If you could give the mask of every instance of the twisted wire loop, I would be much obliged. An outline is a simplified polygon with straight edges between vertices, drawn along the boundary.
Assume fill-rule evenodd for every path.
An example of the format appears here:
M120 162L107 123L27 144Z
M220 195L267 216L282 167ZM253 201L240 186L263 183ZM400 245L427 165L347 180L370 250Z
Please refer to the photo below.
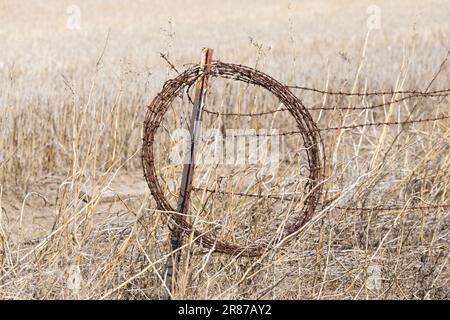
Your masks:
M259 86L267 90L280 100L295 120L303 141L309 167L309 178L304 190L305 198L303 208L286 227L282 238L277 240L261 239L249 245L243 246L233 243L224 242L211 236L206 232L195 229L184 215L179 215L166 198L158 181L155 166L155 157L153 147L156 132L160 125L167 110L174 99L187 88L193 85L202 74L198 65L194 65L165 83L162 90L154 99L148 107L144 123L142 163L146 180L159 210L166 212L170 217L172 222L176 222L185 234L193 233L195 240L202 246L217 252L250 257L258 257L273 245L298 231L303 226L311 219L319 203L322 192L322 181L324 177L325 159L324 146L317 126L308 111L299 99L285 86L271 77L257 70L241 65L212 61L210 76L229 79Z

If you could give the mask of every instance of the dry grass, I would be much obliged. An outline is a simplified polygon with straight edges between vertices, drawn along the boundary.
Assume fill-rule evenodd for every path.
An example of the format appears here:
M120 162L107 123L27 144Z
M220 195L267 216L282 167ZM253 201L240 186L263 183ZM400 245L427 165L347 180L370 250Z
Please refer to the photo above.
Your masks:
M178 68L198 60L201 46L214 47L216 58L256 67L284 83L349 91L427 89L450 47L449 1L376 1L382 10L382 29L366 32L366 10L371 1L284 1L196 2L188 7L182 1L113 1L75 1L81 10L81 30L71 30L66 27L68 1L3 1L0 5L0 113L0 299L98 299L154 299L166 296L163 278L164 264L169 253L167 219L157 210L142 176L140 160L141 132L145 107L161 87L163 81L176 75L158 55L164 51ZM325 200L338 199L322 207L289 246L276 248L259 259L236 258L208 252L188 239L183 248L182 264L175 298L242 299L252 298L285 299L449 299L449 209L379 211L344 211L336 206L410 206L449 203L450 185L450 121L437 122L325 132L323 136L328 162ZM224 239L239 242L277 234L279 228L302 204L219 195L197 192L190 208L200 227L223 226L216 232ZM356 112L337 108L378 104L392 97L344 98L297 92L306 106L336 106L337 110L311 113L320 127L406 119L412 111L412 119L450 114L449 98L413 99L373 111ZM300 193L305 174L301 168L304 161L300 139L293 137L283 140L283 162L271 182L256 178L260 168L246 166L237 168L198 166L195 184L202 186L220 186L238 192ZM261 111L279 107L275 99L260 89L214 80L207 100L210 110ZM159 137L161 182L171 200L175 201L180 169L168 155L174 146L168 134L185 125L190 110L186 97L179 98L167 115ZM219 128L275 128L284 131L294 128L294 121L285 113L255 119L205 117L204 126ZM430 89L450 88L449 64L444 65Z

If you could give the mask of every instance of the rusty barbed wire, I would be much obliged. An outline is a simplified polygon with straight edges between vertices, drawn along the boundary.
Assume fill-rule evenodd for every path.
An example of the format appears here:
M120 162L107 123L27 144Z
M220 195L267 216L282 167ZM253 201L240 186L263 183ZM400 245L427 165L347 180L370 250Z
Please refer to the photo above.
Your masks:
M344 126L320 128L315 129L319 132L354 129L358 128L374 126L404 125L408 124L421 123L432 122L450 119L450 116L439 116L439 117L419 119L413 120L395 121L387 122L371 122L360 124L356 124ZM270 133L261 133L257 132L253 133L240 133L229 135L233 137L248 136L280 136L297 135L302 132L298 130L293 130L291 131Z
M323 90L304 86L298 86L292 85L287 87L291 89L298 89L304 91L309 91L320 94L325 95L351 96L364 97L371 96L398 95L408 94L413 95L420 95L427 96L429 95L445 93L450 91L450 88L431 91L408 90L390 91L384 91L362 92L354 92L332 91Z
M423 98L446 97L450 96L450 89L446 89L427 92L412 90L399 91L355 92L330 91L298 86L285 86L269 76L257 70L241 65L212 61L210 76L234 80L262 87L279 99L284 108L256 113L226 113L214 111L203 108L205 113L221 116L261 116L283 111L289 111L297 123L298 130L263 135L277 135L281 136L298 135L302 137L307 158L309 173L308 182L303 191L306 196L302 200L304 204L302 211L292 219L283 236L285 238L294 233L307 223L312 217L317 207L325 205L320 202L322 195L322 182L325 177L324 171L326 159L322 139L320 133L335 130L342 130L373 126L404 125L408 124L429 122L450 119L450 116L443 115L435 118L409 119L401 121L383 122L372 122L333 127L319 128L309 112L317 110L373 110L412 99L417 98ZM145 177L159 210L166 212L173 222L186 234L192 233L199 244L208 249L227 254L254 257L259 256L266 251L270 244L268 240L245 246L233 243L224 242L200 230L194 229L184 216L180 219L179 215L166 198L157 178L155 167L155 157L153 150L156 132L160 125L166 112L173 100L185 91L189 97L189 89L202 74L198 65L193 65L181 73L172 66L179 75L175 78L167 81L164 85L162 90L153 100L148 108L144 123L142 162ZM379 104L359 107L337 107L315 106L307 109L300 100L289 89L305 90L328 95L358 97L408 95ZM346 210L370 211L374 210L385 211L404 210L406 207L351 207L335 206L334 208ZM450 207L450 205L445 204L410 208L415 210ZM271 198L286 200L286 197L272 195ZM193 186L188 192L197 189ZM253 196L248 194L240 194L244 196ZM171 64L165 57L161 57ZM218 192L216 189L210 192Z
M325 155L320 132L310 114L302 103L288 88L269 76L257 70L241 65L212 61L210 76L224 78L251 84L262 87L279 99L289 111L296 122L299 129L299 133L302 137L309 168L308 182L305 186L304 191L307 195L304 201L303 210L296 215L285 229L283 239L293 234L297 231L311 219L320 200L322 193L322 181L324 174ZM194 65L165 83L161 92L159 92L148 107L144 123L142 162L145 177L151 192L157 204L158 209L167 213L173 222L186 234L193 234L199 244L209 249L223 253L252 257L259 256L268 249L270 242L268 238L249 245L243 245L224 242L200 230L196 230L184 216L180 216L168 201L158 181L155 166L155 157L153 148L156 132L160 126L166 112L174 99L180 95L183 91L193 85L203 73L198 65Z

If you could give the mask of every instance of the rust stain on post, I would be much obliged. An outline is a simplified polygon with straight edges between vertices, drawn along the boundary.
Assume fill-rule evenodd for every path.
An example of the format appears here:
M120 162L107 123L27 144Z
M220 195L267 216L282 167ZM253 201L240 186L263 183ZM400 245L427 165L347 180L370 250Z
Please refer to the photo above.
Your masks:
M166 285L173 294L174 285L176 280L176 274L180 259L180 253L179 249L182 245L183 230L179 227L181 224L182 216L186 214L188 210L189 199L192 186L192 180L195 163L195 152L201 128L201 120L205 99L211 67L213 49L207 48L203 48L200 64L200 69L201 75L197 81L195 87L195 93L190 123L190 136L191 136L188 161L184 164L180 188L180 192L177 204L177 210L180 214L175 217L175 224L171 233L171 244L173 253L168 262L167 267L167 272Z

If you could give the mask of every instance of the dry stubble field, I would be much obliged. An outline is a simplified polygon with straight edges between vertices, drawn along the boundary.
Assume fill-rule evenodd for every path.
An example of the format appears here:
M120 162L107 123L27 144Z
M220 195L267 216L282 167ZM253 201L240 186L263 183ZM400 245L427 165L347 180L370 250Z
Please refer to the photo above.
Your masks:
M450 88L450 68L446 59L450 45L450 1L206 1L67 1L0 1L0 8L0 299L156 299L165 297L164 264L169 253L167 217L157 209L143 177L140 156L143 121L147 105L174 72L160 56L163 52L180 71L198 60L202 46L214 48L214 58L254 67L287 84L337 91L358 92L401 90L437 90ZM327 161L322 203L314 217L287 246L274 248L259 258L236 258L206 251L187 239L174 298L213 299L449 299L449 241L450 209L433 207L450 203L450 123L449 119L404 125L370 126L321 132ZM235 193L302 195L305 173L301 139L295 136L282 140L281 165L268 181L257 166L198 166L194 182L200 189L192 198L191 213L203 229L211 225L221 239L240 243L278 235L279 227L301 209L301 202L241 197ZM388 104L403 95L350 97L319 94L302 90L293 90L307 108L328 107L332 110L310 112L320 128L450 116L449 97L418 97ZM213 78L207 104L210 110L251 112L279 109L279 102L262 89ZM173 130L185 126L190 109L186 97L179 97L166 115L158 140L160 182L170 202L176 200L181 167L171 159ZM262 128L286 131L296 128L292 118L286 112L255 118L205 116L204 126L218 128ZM371 4L380 7L380 28L369 30L367 9ZM205 188L225 188L231 193L208 195ZM385 103L380 109L351 109ZM373 209L381 206L395 210Z

